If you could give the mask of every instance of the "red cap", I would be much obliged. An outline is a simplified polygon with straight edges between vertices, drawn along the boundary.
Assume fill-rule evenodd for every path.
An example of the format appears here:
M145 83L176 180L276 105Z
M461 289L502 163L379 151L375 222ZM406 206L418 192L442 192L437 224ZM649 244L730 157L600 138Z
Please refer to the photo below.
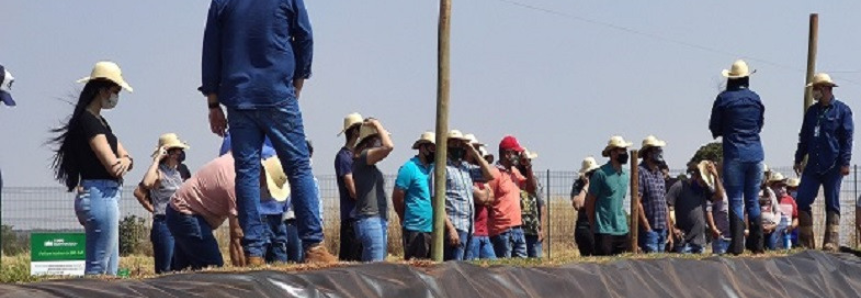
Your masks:
M512 150L517 152L521 152L525 150L521 146L516 138L510 135L506 135L502 140L499 145L499 149L502 150Z

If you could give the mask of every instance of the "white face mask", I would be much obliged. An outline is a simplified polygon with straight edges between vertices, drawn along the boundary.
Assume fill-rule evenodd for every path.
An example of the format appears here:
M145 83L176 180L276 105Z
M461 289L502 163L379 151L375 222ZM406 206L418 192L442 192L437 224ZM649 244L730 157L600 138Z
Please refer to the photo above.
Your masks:
M819 90L813 90L812 95L813 99L818 100L816 101L822 100L822 96L823 96L821 91Z
M117 106L119 98L119 95L115 93L112 93L110 97L102 101L102 108L105 109L112 109Z

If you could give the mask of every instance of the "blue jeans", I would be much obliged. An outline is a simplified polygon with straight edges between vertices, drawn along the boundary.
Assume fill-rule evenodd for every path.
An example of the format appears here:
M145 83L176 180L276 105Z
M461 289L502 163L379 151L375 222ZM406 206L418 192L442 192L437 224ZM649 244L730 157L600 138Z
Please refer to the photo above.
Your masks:
M815 173L811 170L806 170L803 172L797 195L797 204L800 211L811 212L811 206L818 195L820 187L822 185L825 201L826 211L840 213L840 203L839 198L841 185L843 177L840 172L840 166L836 166L823 174L819 174Z
M461 261L465 260L467 248L469 242L471 237L471 234L465 231L457 230L458 235L459 239L459 244L454 246L450 244L450 238L448 235L448 231L445 232L444 243L444 261Z
M730 253L739 254L744 250L744 217L746 213L750 224L751 233L749 241L753 241L755 249L762 249L755 243L761 240L762 233L757 235L757 231L760 227L761 212L759 204L759 193L763 176L763 162L742 162L734 159L724 160L724 185L729 202L729 218L731 238Z
M168 228L165 215L156 215L153 219L150 237L151 243L152 241L155 272L157 274L170 272L173 265L173 259L175 242L173 237Z
M720 255L726 254L728 250L730 244L730 240L721 236L720 238L713 240L712 245L713 254Z
M466 260L485 259L496 260L496 255L493 246L490 240L489 236L479 236L473 235L468 245L469 245L466 256Z
M661 253L665 252L666 248L668 231L665 229L652 229L652 231L648 232L641 230L642 235L638 239L639 245L645 253Z
M787 228L788 224L786 220L781 220L777 227L771 233L765 234L765 245L767 249L772 250L777 250L783 248L784 246L783 240L786 228Z
M543 242L538 240L538 235L525 235L525 239L527 250L527 256L530 258L541 258L543 255Z
M690 243L684 243L675 247L675 251L678 253L685 254L702 254L704 251L704 247L696 244Z
M287 254L287 248L288 236L287 229L281 214L269 215L263 215L263 217L267 246L266 245L265 259L266 263L273 263L278 262L285 263L288 261Z
M252 256L263 257L265 241L263 236L264 230L259 212L260 198L260 186L261 152L265 136L270 139L289 181L291 189L292 206L295 213L298 231L305 250L321 243L324 239L319 210L319 200L316 195L313 174L309 162L310 158L300 109L296 99L289 99L278 107L249 110L228 109L228 122L232 139L231 147L235 161L237 208L239 222L244 233L242 244L247 255Z
M384 261L387 254L387 220L380 216L373 216L357 219L355 228L357 237L362 246L362 262L371 262Z
M490 237L493 244L495 253L498 258L511 258L512 256L522 258L527 258L527 251L525 239L522 229L519 227L509 229L508 231Z
M285 225L287 234L286 250L287 258L288 262L299 263L304 262L304 251L302 248L302 243L298 235L296 224L294 219L284 221Z
M84 180L80 182L83 190L79 192L75 200L75 210L78 220L85 227L86 239L85 253L86 257L85 275L116 275L118 270L119 256L119 212L118 201L120 197L120 185L117 181L109 180Z
M219 245L212 232L212 228L202 216L183 214L169 206L166 210L167 225L174 238L176 244L174 254L175 266L174 271L184 270L189 267L193 270L197 270L209 267L222 267L224 263L222 255L219 249Z

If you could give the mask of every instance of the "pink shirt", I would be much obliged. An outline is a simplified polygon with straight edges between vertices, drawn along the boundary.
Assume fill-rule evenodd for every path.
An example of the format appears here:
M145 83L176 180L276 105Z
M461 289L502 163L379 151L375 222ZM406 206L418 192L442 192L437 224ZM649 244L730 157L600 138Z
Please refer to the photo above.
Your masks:
M201 215L213 229L217 228L230 216L237 216L236 204L234 160L232 154L228 153L212 161L205 165L181 186L171 199L170 205L178 212L191 215Z
M499 166L491 168L491 173L496 178L488 183L493 190L495 198L491 206L488 221L488 227L490 236L496 236L508 230L508 229L522 225L520 202L520 186L527 180L516 168L512 167L511 172Z

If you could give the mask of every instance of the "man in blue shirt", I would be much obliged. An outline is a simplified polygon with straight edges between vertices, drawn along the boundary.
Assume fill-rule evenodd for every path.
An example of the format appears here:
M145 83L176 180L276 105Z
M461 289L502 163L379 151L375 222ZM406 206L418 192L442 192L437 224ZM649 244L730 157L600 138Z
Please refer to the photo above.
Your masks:
M359 130L364 119L359 113L351 113L344 117L343 128L339 135L343 134L345 138L345 144L338 152L334 161L334 166L336 175L339 194L340 218L340 236L339 259L342 261L361 261L362 246L356 235L354 226L356 219L351 216L353 210L356 204L356 193L355 184L352 173L353 161L353 156L352 149L359 136Z
M430 259L431 246L432 216L431 192L429 185L431 165L434 159L435 147L435 132L424 132L411 148L418 150L418 154L403 165L398 172L392 196L393 206L400 218L403 229L402 235L405 260L416 259Z
M709 126L714 138L723 137L724 171L726 193L729 199L731 240L729 252L737 255L742 253L747 242L748 249L756 253L763 253L763 234L760 218L758 195L763 177L763 166L764 154L760 139L760 135L764 122L764 106L756 93L749 89L749 77L753 72L749 71L748 65L742 60L737 60L729 70L723 70L723 76L727 78L727 88L717 96L712 109ZM745 211L747 212L750 233L746 243L744 238L745 222Z
M843 177L850 173L850 164L853 142L854 126L851 109L844 103L836 98L832 92L833 87L837 87L828 74L821 73L814 76L813 82L806 86L813 88L813 98L818 102L809 107L805 114L795 155L795 172L801 175L801 182L798 190L797 199L799 222L799 241L802 246L811 249L815 248L811 205L818 194L821 185L824 189L826 212L826 230L824 234L823 250L836 251L839 245L840 189ZM805 156L808 158L806 167L802 165Z
M260 1L212 0L204 34L202 61L202 86L198 89L208 98L210 126L214 134L223 135L229 122L233 140L232 148L235 158L237 206L238 218L244 234L242 244L249 264L255 266L263 264L264 248L264 230L259 211L260 183L259 174L261 147L266 136L270 138L288 176L300 235L306 255L306 263L331 263L337 261L321 244L324 240L321 222L318 216L319 203L314 194L314 186L303 122L298 100L305 79L310 78L313 40L309 19L302 0L264 0ZM220 105L225 105L229 116L226 120Z

